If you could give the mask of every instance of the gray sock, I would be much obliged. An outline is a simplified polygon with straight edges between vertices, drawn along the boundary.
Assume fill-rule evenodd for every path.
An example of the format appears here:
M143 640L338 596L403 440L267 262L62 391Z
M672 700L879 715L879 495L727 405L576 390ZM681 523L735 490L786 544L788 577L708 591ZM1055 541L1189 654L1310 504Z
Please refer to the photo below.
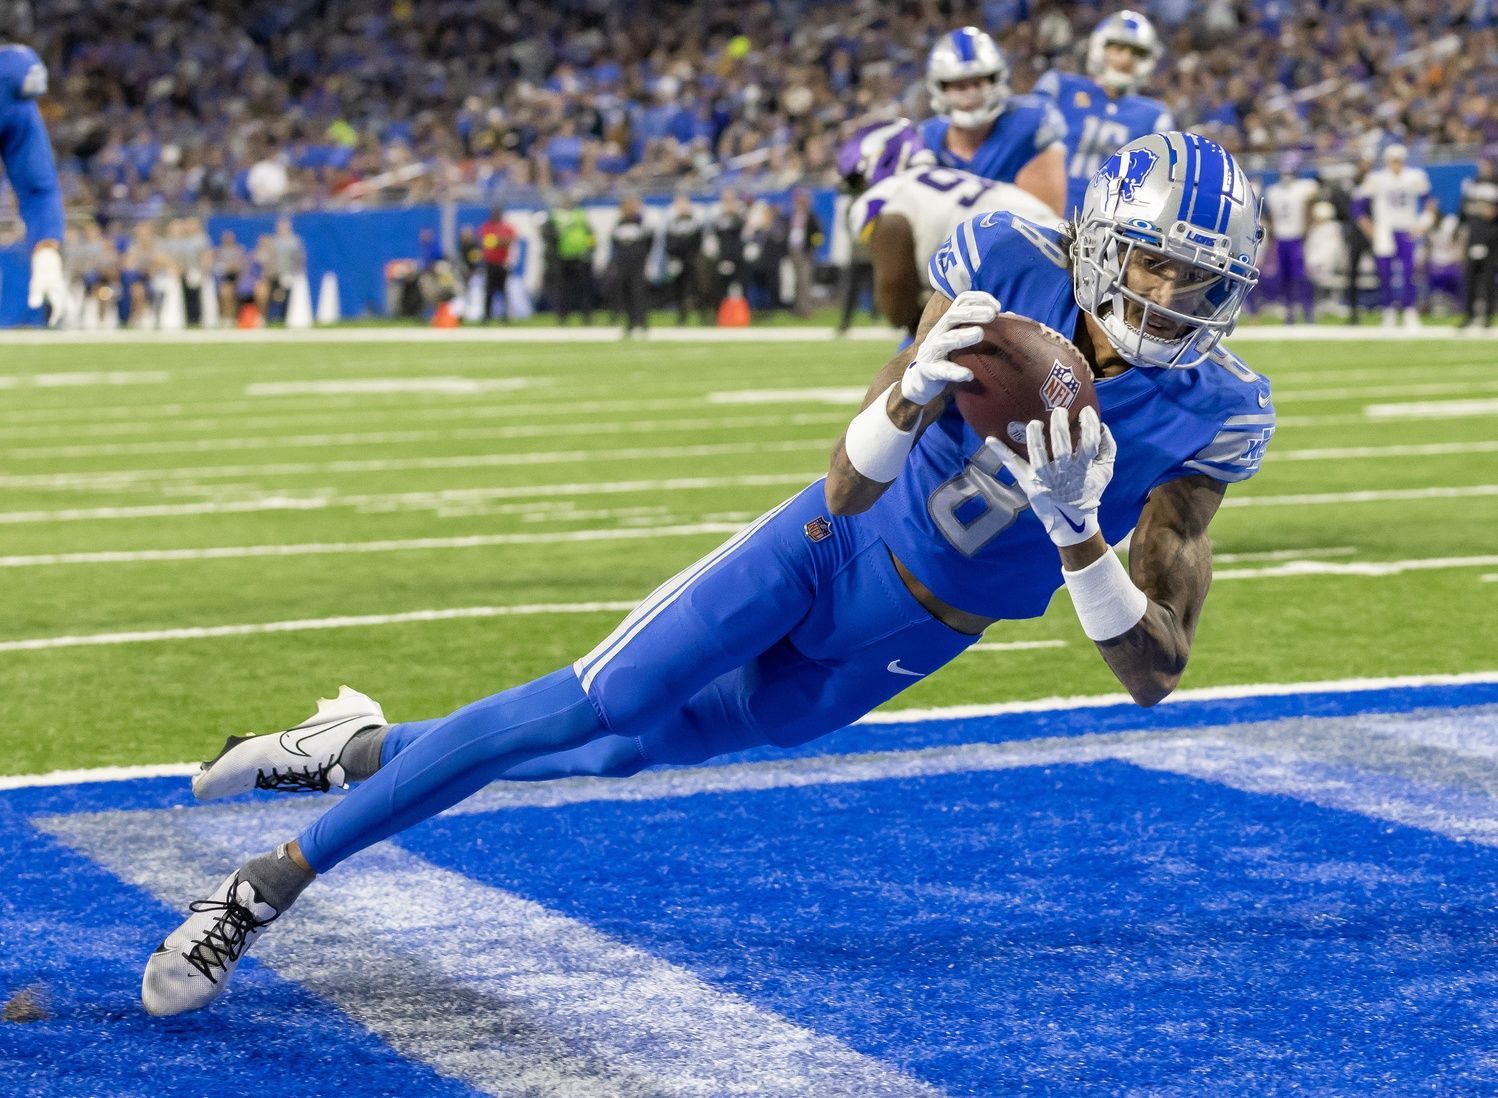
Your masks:
M358 731L348 742L338 759L345 772L346 781L363 781L372 776L380 767L382 746L390 729L390 725L378 725Z
M280 912L284 912L315 877L314 873L299 866L289 855L286 843L272 851L252 858L240 868L240 877L251 884L260 897Z

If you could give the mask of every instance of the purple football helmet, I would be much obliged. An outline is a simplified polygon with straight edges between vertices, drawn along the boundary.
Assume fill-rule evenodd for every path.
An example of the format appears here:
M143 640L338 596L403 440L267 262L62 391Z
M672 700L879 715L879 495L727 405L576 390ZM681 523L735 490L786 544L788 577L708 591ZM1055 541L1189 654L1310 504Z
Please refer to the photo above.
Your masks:
M851 191L857 193L911 166L913 157L924 150L918 131L907 119L902 119L872 124L861 128L842 145L837 158L837 170Z

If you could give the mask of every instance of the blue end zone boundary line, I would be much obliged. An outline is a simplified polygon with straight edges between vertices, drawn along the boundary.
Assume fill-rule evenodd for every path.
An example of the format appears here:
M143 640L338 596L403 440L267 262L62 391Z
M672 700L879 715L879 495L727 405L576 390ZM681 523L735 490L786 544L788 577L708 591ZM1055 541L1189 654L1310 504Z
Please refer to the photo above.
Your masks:
M809 1094L806 1081L763 1066L827 1056L866 1094L1359 1093L1488 1094L1498 1088L1498 1038L1487 1030L1498 1001L1498 936L1487 928L1497 900L1498 852L1441 828L1392 827L1382 819L1223 779L1222 785L1115 754L1081 767L1021 760L995 781L990 765L863 775L843 784L762 784L748 800L728 783L643 795L627 803L599 796L441 817L368 854L370 880L414 874L473 921L450 946L484 962L521 941L483 937L497 910L525 925L530 961L544 973L569 950L537 928L603 936L645 996L668 988L685 1016L654 1006L665 1036L613 1051L608 1032L553 1047L531 1035L535 1019L494 1014L523 985L364 958L355 969L317 968L293 951L251 955L229 996L205 1014L167 1021L146 1018L136 999L144 956L180 913L154 889L127 882L132 866L92 859L76 836L150 821L131 850L145 863L159 839L164 863L200 835L209 848L196 878L226 869L224 837L242 822L252 832L310 810L316 799L237 801L226 815L195 804L181 776L0 790L0 991L42 1017L0 1024L0 1091L29 1095L267 1093L499 1094L524 1071L592 1081L576 1093L682 1093L662 1081L700 1067L697 1093L712 1093L713 1047L698 1033L673 1045L723 994L725 1028L749 1010L786 1031L724 1074L760 1071L742 1093ZM1434 713L1444 736L1473 727L1475 768L1493 739L1496 680L1183 701L1147 710L1124 704L859 724L796 750L747 752L695 770L733 780L777 759L828 768L942 749L1230 730L1245 725L1341 730ZM1412 803L1405 773L1356 771L1318 757L1302 774L1394 805ZM442 1039L481 1046L497 1060L485 1067L437 1050L429 1015L446 1011L464 1021ZM1474 818L1490 808L1453 794L1428 810ZM585 1010L558 991L536 991L554 1018Z

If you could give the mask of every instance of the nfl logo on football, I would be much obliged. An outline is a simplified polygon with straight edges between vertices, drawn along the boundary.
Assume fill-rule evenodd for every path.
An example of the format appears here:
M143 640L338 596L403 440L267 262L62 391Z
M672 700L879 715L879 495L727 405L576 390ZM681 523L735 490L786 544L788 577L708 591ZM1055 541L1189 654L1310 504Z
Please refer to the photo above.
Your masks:
M1059 407L1070 408L1080 389L1080 382L1069 367L1056 360L1041 387L1040 394L1047 411Z

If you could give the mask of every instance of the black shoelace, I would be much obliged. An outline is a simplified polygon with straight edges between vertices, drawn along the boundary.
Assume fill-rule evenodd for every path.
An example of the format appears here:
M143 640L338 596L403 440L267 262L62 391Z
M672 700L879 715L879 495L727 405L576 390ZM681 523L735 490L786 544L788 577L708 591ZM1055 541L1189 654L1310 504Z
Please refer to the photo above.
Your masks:
M188 963L213 983L218 979L214 970L226 971L229 964L236 962L245 949L247 934L267 925L271 920L260 920L246 907L233 899L237 882L224 902L205 900L190 903L189 910L195 913L221 911L222 915L184 955Z
M327 768L309 766L300 769L288 768L284 771L274 768L267 772L258 772L255 784L258 789L274 791L306 791L329 792L331 785L327 776Z

